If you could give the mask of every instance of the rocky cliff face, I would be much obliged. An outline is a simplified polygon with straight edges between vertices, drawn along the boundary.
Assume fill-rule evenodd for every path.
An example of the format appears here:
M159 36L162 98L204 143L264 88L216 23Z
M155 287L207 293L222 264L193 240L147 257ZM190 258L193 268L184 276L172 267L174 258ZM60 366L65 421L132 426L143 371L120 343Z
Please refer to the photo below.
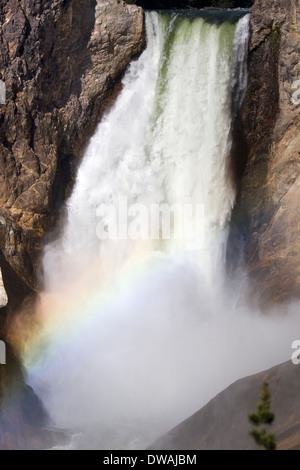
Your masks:
M141 9L118 0L9 0L0 4L0 78L5 82L7 94L6 104L0 106L0 248L7 262L17 275L32 288L37 287L35 274L39 261L41 242L45 233L53 230L58 217L58 212L69 191L76 167L89 137L93 132L102 114L112 100L123 73L129 62L143 49L145 40L143 13Z
M263 302L272 303L300 296L300 251L299 247L300 217L299 203L300 197L300 138L299 133L300 105L291 101L295 90L292 85L299 87L294 82L300 79L300 0L256 0L252 10L248 87L242 111L237 124L238 130L238 138L235 150L235 169L240 179L242 175L239 200L234 216L235 225L242 227L243 251L248 268L253 290L260 295Z

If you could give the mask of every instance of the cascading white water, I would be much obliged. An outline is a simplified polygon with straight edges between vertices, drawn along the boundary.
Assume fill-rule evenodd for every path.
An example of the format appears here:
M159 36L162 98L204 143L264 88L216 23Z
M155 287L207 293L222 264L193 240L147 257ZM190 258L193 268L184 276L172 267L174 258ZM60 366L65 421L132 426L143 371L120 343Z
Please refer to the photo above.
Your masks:
M228 170L228 159L231 143L232 114L242 99L247 73L246 66L249 17L244 15L239 21L211 21L212 15L152 12L147 14L147 48L139 59L132 63L124 79L122 92L109 114L103 119L89 145L78 173L73 193L68 202L66 220L60 239L46 247L44 259L45 287L40 308L43 327L34 348L27 349L25 357L31 383L40 394L56 425L82 430L75 447L110 448L141 448L203 405L216 393L239 377L267 367L286 358L286 344L290 345L291 330L284 322L236 310L235 303L222 286L227 227L235 197L234 189ZM192 230L188 241L184 239L100 239L98 227L109 227L111 220L105 216L99 219L99 209L105 205L116 207L126 198L129 207L136 203L149 210L153 204L202 204L204 211L202 233ZM277 350L270 354L275 337ZM242 361L241 348L245 353Z
M235 59L233 52L235 25L225 22L219 27L211 25L200 17L150 13L147 18L148 48L139 61L133 63L124 81L124 90L115 107L100 125L88 148L83 162L78 173L75 189L68 203L68 217L60 247L56 242L53 248L48 247L45 260L47 274L46 281L51 288L61 286L64 281L71 281L65 275L66 253L71 257L71 265L82 271L95 259L95 251L101 250L101 256L112 266L124 264L135 249L129 241L117 244L99 241L95 228L99 222L96 210L103 204L114 204L117 208L120 198L127 197L129 206L137 202L146 206L153 204L203 204L206 215L204 219L204 238L209 258L212 253L211 244L221 245L217 239L229 219L234 200L234 190L226 169L230 147L232 73L233 57L237 66L244 65L247 47L244 31L237 34L234 48L240 52ZM177 243L173 239L164 244L163 251L185 251L184 238ZM161 243L144 243L143 252L162 248ZM244 87L245 73L244 69L236 81ZM211 280L211 259L208 259L205 271ZM247 26L247 17L240 22ZM72 256L80 251L83 256ZM198 241L196 233L194 239L196 246ZM199 255L203 261L203 252Z

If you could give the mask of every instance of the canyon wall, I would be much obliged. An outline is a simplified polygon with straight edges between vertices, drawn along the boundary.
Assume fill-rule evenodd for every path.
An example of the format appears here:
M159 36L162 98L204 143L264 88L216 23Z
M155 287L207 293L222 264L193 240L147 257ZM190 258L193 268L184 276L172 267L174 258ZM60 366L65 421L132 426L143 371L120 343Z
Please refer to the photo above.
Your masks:
M0 77L6 86L6 104L0 106L0 248L5 259L16 274L29 287L35 289L37 285L36 272L39 264L41 243L45 234L54 229L60 209L71 187L76 167L86 145L102 114L109 106L118 90L121 77L129 63L145 46L144 17L142 9L119 0L20 0L8 0L0 5ZM5 281L7 270L3 267Z
M251 291L267 304L280 302L294 298L300 298L300 248L299 244L300 224L300 136L299 132L300 110L300 101L296 92L300 87L295 81L300 80L300 0L256 0L251 13L251 31L248 86L242 110L237 122L237 139L234 150L234 159L236 175L240 182L238 203L233 217L234 227L238 227L240 244L251 282Z

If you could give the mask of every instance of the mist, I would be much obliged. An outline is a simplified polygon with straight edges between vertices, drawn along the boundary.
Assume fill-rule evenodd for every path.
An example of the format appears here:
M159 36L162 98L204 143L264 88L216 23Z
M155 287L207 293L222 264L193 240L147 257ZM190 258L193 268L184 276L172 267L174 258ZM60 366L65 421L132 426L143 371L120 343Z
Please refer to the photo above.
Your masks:
M161 435L202 407L219 392L239 378L261 371L291 358L291 348L299 323L297 306L292 307L283 315L282 311L266 315L241 305L241 299L223 289L211 291L197 266L185 263L171 263L166 260L151 272L139 277L132 284L99 309L100 298L95 297L87 307L89 311L79 325L72 325L72 319L57 339L51 329L49 348L44 348L43 354L30 374L31 383L42 398L56 426L81 431L80 446L110 448L144 448ZM113 433L108 444L106 441L108 432ZM51 315L44 304L43 311ZM92 428L93 436L86 437ZM50 299L41 299L47 304Z
M247 274L229 280L226 275L225 254L231 211L235 201L235 188L228 171L231 143L232 105L242 98L245 85L249 27L249 18L241 11L236 21L207 22L200 15L147 13L147 48L141 57L132 64L123 82L123 90L113 108L100 124L87 149L78 173L73 192L67 204L67 213L59 238L45 247L43 260L44 286L36 310L39 328L25 346L23 355L30 384L42 399L55 426L68 429L73 436L69 448L126 449L145 448L161 435L199 409L224 388L239 378L262 370L289 359L296 329L299 324L296 305L263 314L246 300ZM100 240L97 236L97 209L106 204L116 206L120 197L127 197L129 204L140 203L147 209L152 204L203 204L205 212L201 245L196 232L189 240ZM103 228L112 222L103 216Z

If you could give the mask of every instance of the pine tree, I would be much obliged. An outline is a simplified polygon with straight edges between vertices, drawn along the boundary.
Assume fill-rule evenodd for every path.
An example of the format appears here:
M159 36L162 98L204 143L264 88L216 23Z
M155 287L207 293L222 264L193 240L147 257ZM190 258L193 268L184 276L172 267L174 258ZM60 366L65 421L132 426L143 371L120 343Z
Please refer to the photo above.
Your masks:
M260 427L263 425L270 425L274 420L274 414L270 411L271 407L271 398L267 382L263 382L263 389L261 395L261 399L258 404L256 413L250 413L248 416L250 423L256 427L250 430L250 434L258 445L264 448L264 450L276 450L276 442L274 434L267 434L266 429Z

